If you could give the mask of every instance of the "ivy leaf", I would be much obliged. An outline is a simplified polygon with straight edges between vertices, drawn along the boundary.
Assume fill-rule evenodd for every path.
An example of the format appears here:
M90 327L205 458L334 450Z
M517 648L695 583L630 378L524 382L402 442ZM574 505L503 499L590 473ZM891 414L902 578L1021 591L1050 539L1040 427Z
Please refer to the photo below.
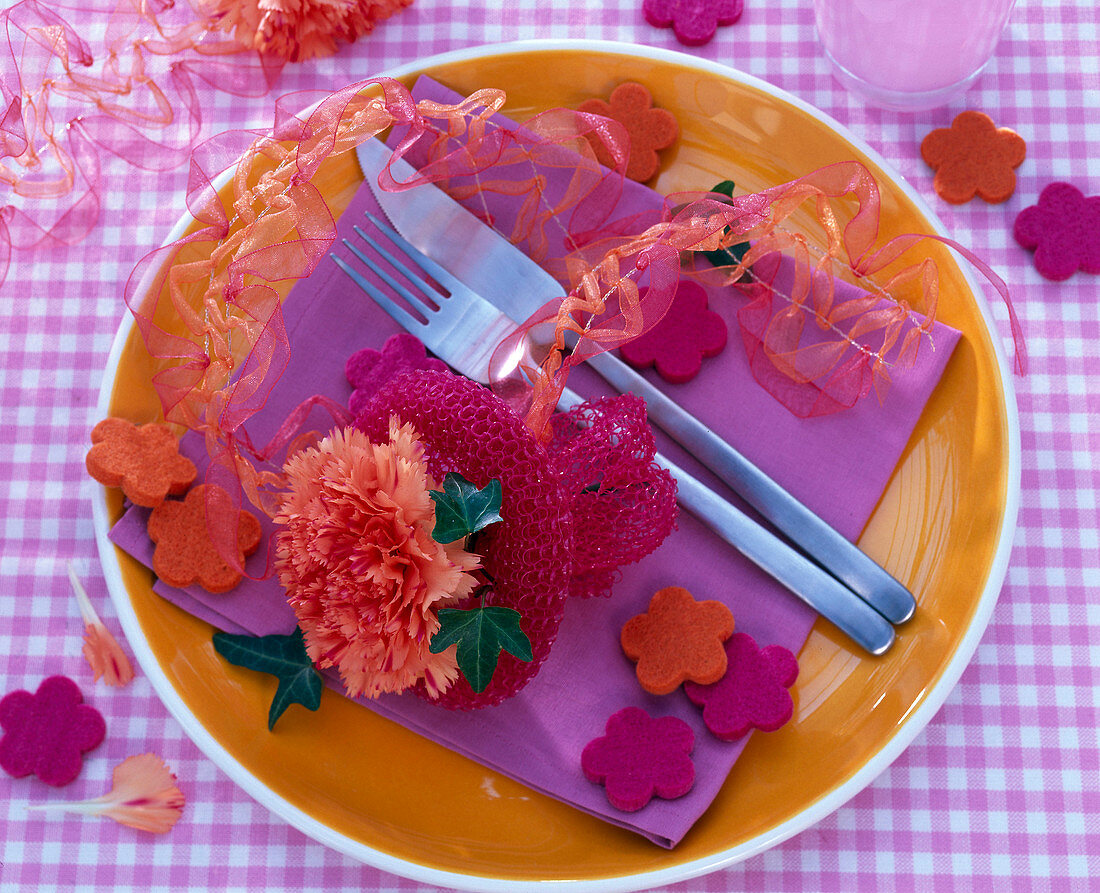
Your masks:
M521 614L514 609L498 606L483 606L472 609L441 609L438 613L441 626L430 642L430 651L436 655L457 642L456 656L459 668L475 692L484 691L493 676L502 650L525 662L533 659L531 641L520 627Z
M739 264L750 247L750 242L741 242L724 248L702 252L713 265L720 267ZM732 198L735 185L732 180L725 180L713 187L710 192L725 195ZM725 227L724 232L728 232L729 227Z
M501 520L502 487L499 479L492 479L485 488L479 489L460 474L451 472L445 476L442 491L428 491L436 506L436 522L432 536L438 543L449 543L462 538Z
M289 635L274 634L260 637L219 632L213 635L214 647L226 660L235 665L276 676L279 682L269 713L268 726L270 731L290 704L298 702L313 712L319 708L323 684L322 678L315 668L306 650L301 628Z

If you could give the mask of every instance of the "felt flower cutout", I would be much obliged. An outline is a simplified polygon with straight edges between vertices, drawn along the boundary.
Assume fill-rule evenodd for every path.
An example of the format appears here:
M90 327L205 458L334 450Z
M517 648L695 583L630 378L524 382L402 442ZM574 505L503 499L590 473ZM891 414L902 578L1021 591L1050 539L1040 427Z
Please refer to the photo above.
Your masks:
M609 802L620 811L633 812L645 806L655 795L664 799L674 799L687 793L694 784L695 770L690 755L694 747L694 733L684 721L672 716L652 718L640 707L627 707L610 716L605 728L605 735L589 742L583 750L581 758L582 771L590 781L604 784Z
M1024 209L1017 215L1014 226L1015 240L1026 249L1035 249L1034 262L1037 271L1046 278L1057 281L1065 280L1079 269L1089 273L1100 273L1100 196L1085 197L1081 191L1069 183L1055 182L1045 187L1040 195L1038 204Z
M637 662L636 672L639 682L646 691L659 695L670 693L687 680L703 683L716 682L726 673L727 657L723 644L734 631L734 619L727 606L717 601L697 601L688 590L681 587L668 587L658 591L651 600L647 611L628 620L621 630L621 647L628 658Z
M706 43L713 38L719 25L731 25L739 19L743 11L743 0L644 0L643 9L646 20L652 25L663 28L672 27L676 37L683 45L698 46Z
M373 443L358 429L339 430L314 447L295 453L285 464L288 487L277 514L276 562L279 576L302 629L310 658L322 668L336 667L350 695L373 697L385 692L400 692L423 680L430 696L437 697L458 677L454 648L433 655L429 643L441 625L436 611L468 596L477 584L471 572L479 566L478 556L465 552L463 539L443 545L432 537L437 515L429 491L437 489L424 461L424 449L411 425L399 425L391 418L388 442Z
M357 415L381 386L397 375L407 371L422 369L445 371L448 367L441 360L427 356L423 343L411 333L401 332L388 337L381 350L366 348L356 352L347 360L345 368L346 377L354 389L349 401L348 408L353 415Z
M28 806L29 810L106 816L123 825L152 833L165 833L173 827L178 820L185 804L185 798L176 783L176 777L162 760L154 754L148 753L129 757L113 770L113 788L105 796L86 801L43 804Z
M716 684L702 685L688 682L684 690L693 703L703 707L703 719L709 730L718 738L725 741L736 741L753 728L763 731L774 731L786 723L793 714L793 702L788 690L798 676L798 664L793 654L787 649L774 645L759 649L753 638L743 633L736 633L727 641L728 671Z
M616 120L624 126L629 136L629 155L625 172L626 177L639 182L646 182L656 174L659 164L658 151L672 145L678 136L678 125L674 116L666 110L653 107L651 91L639 83L627 82L616 87L609 96L609 102L595 97L579 105L579 112L595 114ZM588 133L587 137L599 162L608 167L615 167L616 162L605 144L595 135Z
M82 754L98 746L105 738L106 728L102 715L94 708L84 703L80 689L70 678L58 675L45 679L34 694L23 690L12 692L0 700L0 726L4 733L0 743L0 765L10 776L23 777L33 773L48 785L61 786L75 780L82 767Z
M679 283L672 303L664 317L648 331L623 345L620 350L623 359L632 366L641 369L655 366L659 375L670 383L685 383L695 377L701 369L703 359L718 355L726 346L728 334L724 318L709 309L706 291L697 283L685 280Z
M153 557L153 569L159 578L171 586L182 588L197 583L212 594L230 591L240 582L242 575L222 558L212 541L206 521L205 485L199 485L188 492L184 500L166 501L154 509L148 520L148 534L156 546ZM238 525L238 561L243 565L245 557L257 549L263 535L257 518L248 511L240 510Z
M1016 185L1015 169L1023 162L1026 154L1026 142L1010 128L998 128L987 114L976 111L964 111L955 117L950 127L932 130L921 143L921 154L926 163L935 170L934 189L945 201L955 204L967 203L976 195L990 203L1004 202L1014 193Z
M100 619L87 593L70 563L68 570L71 585L75 594L85 626L85 632L82 653L92 670L94 680L98 681L102 677L107 685L118 687L124 687L135 677L132 665L117 641Z
M92 447L86 455L86 468L93 478L106 486L119 487L130 501L143 507L156 507L169 495L183 494L195 479L197 472L193 462L179 454L177 439L168 427L153 423L137 426L125 419L107 418L98 423L91 432Z
M200 5L212 27L233 33L237 41L250 48L292 62L331 55L337 50L337 39L352 42L372 30L377 23L411 4L412 0L203 0Z

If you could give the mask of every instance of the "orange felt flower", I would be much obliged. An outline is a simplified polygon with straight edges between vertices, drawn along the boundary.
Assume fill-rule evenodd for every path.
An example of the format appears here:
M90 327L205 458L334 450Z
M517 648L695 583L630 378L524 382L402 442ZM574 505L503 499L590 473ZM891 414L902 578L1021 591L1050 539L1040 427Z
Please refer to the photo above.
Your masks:
M429 642L440 627L437 610L469 596L477 582L470 572L480 567L478 557L463 550L464 540L442 545L432 538L436 507L428 492L437 486L428 474L422 446L412 426L389 422L389 443L375 443L354 427L335 432L315 446L292 455L285 464L288 488L274 521L281 526L276 543L278 573L303 630L308 654L321 668L336 667L350 695L373 697L385 692L401 692L422 680L430 697L438 697L458 676L454 647L432 655Z
M205 484L192 489L182 501L166 501L154 509L148 521L148 534L156 546L153 558L153 569L159 578L170 585L181 588L197 583L211 593L228 592L240 582L242 574L230 566L218 553L208 531L205 507ZM241 509L238 527L238 562L243 565L244 558L258 548L262 535L259 521L249 512Z
M688 590L681 587L668 587L658 591L651 600L647 612L633 617L623 626L620 639L622 648L627 657L637 662L636 672L639 682L646 691L656 695L669 694L685 681L707 684L717 682L727 671L727 657L723 644L733 633L734 619L727 606L717 601L697 601Z
M610 93L609 102L596 98L586 100L577 110L586 113L591 113L614 119L624 126L629 136L629 154L625 174L629 179L645 183L656 174L659 164L658 151L672 145L678 136L678 125L675 117L665 109L653 108L651 92L641 84L628 82L619 85ZM590 132L586 137L592 146L598 161L608 167L615 167L615 161L605 143Z
M92 447L86 455L86 468L93 478L106 486L121 488L126 497L136 504L145 507L156 507L169 495L183 494L194 480L197 473L194 463L179 454L177 439L167 426L151 423L139 427L124 419L108 418L98 423L91 432Z
M165 833L173 827L179 818L185 805L185 798L176 783L176 777L162 760L152 753L130 756L113 770L113 789L103 796L92 800L28 806L33 810L75 813L106 816L123 825L152 833Z
M933 185L938 195L949 203L960 204L970 201L976 194L990 204L1005 202L1017 188L1015 170L1023 161L1026 154L1026 142L1009 128L997 128L989 116L979 111L964 111L955 118L950 127L933 130L921 142L921 154L926 163L936 171Z

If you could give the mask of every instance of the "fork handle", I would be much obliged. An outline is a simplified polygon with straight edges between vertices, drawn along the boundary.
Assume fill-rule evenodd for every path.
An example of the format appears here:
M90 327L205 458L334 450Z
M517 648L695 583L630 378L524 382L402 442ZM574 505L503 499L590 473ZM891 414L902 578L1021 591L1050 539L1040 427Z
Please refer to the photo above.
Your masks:
M894 626L856 593L663 456L657 453L654 461L673 475L678 484L678 501L719 536L841 630L865 650L878 656L888 650L895 639ZM562 394L558 407L569 408L583 402L583 398L567 389Z
M590 357L586 362L620 393L631 391L645 400L649 418L728 485L788 537L809 556L831 573L892 623L901 623L912 617L916 602L906 587L736 450L648 381L610 353Z

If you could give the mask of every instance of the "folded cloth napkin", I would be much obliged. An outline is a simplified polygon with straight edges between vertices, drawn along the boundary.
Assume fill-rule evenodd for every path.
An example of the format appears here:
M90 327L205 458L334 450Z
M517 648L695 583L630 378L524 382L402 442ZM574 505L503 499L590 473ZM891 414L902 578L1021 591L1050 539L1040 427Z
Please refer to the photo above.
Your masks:
M738 631L752 635L760 645L779 644L798 654L817 615L687 513L681 513L677 528L653 554L624 570L612 597L570 601L553 651L538 675L516 695L497 707L465 712L444 710L413 696L386 696L364 703L373 710L548 795L670 847L680 841L713 800L748 740L726 743L708 734L698 710L681 691L659 698L643 691L619 645L619 631L628 619L644 610L656 590L682 585L700 599L720 599L732 609ZM933 330L934 351L924 347L913 367L896 370L886 402L867 398L845 413L805 420L795 417L755 383L740 345L733 341L687 385L659 385L849 538L856 538L872 512L957 341L959 333L938 323ZM398 328L332 264L322 263L312 276L297 283L285 302L285 319L293 350L288 368L250 431L254 442L265 442L293 406L317 393L346 401L351 392L344 376L344 359L364 346L378 346ZM603 789L585 779L579 763L584 745L601 734L610 715L635 704L654 716L677 715L694 729L696 781L690 792L677 800L655 799L637 813L621 813L609 804ZM213 596L196 587L181 591L157 582L157 593L222 630L260 635L291 632L296 622L277 580L245 580L233 592ZM110 532L115 544L149 566L152 550L145 528L146 509L131 508ZM651 210L662 199L647 188L628 182L618 210L625 214ZM380 210L364 185L337 224L340 238L367 212ZM733 496L660 435L659 449L709 481L721 494ZM731 293L711 302L734 331L740 295ZM570 384L591 395L601 389L597 379L584 369L575 371ZM185 436L183 448L196 462L204 463L200 439ZM430 81L423 94L447 101L449 93ZM503 208L515 199L494 194L488 199ZM839 297L850 297L855 290L841 283ZM250 560L262 568L262 550Z

